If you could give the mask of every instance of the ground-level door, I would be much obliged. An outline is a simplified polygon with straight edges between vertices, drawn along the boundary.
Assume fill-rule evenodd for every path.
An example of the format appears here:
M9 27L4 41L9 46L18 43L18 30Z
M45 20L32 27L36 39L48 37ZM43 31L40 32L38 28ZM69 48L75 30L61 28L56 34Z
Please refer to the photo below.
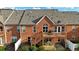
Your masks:
M28 44L31 45L32 45L32 38L30 37L28 37Z
M4 44L4 40L3 37L0 37L0 45L3 45Z
M58 38L58 43L62 45L64 48L65 46L65 38Z

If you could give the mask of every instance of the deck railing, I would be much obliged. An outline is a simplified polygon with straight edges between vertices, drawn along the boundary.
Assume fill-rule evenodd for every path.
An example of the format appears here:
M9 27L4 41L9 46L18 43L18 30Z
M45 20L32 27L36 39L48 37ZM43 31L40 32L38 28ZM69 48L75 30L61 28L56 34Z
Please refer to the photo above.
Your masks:
M36 44L42 40L42 32L37 32L39 33L35 33L32 38L33 38L33 44Z
M48 33L47 31L47 33L43 33L43 36L46 37L53 37L58 36L62 36L62 37L66 35L66 33L64 32L59 33L55 32Z

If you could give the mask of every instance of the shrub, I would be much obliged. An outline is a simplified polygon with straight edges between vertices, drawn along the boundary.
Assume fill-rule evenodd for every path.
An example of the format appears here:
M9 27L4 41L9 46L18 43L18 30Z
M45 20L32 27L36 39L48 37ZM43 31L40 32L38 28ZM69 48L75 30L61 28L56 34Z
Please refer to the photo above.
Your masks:
M75 50L79 51L79 44L78 42L77 48Z
M38 49L38 51L44 51L44 47L42 46L41 45Z
M22 51L29 51L29 48L27 46L23 46L19 49Z
M38 50L41 51L55 51L57 49L55 47L47 45L44 45L40 46Z
M39 49L35 46L32 46L28 49L31 51L37 51Z

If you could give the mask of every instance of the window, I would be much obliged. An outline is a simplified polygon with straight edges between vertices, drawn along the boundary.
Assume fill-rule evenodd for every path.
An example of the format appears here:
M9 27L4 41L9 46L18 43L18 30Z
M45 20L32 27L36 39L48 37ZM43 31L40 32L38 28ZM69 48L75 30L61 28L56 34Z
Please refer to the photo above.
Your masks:
M76 26L72 26L73 33L74 32L76 31Z
M58 27L58 32L61 32L61 27Z
M57 32L57 27L55 27L55 32Z
M33 30L33 32L36 32L36 27L34 25Z
M49 25L45 24L43 26L43 32L48 32L48 26Z
M76 29L76 26L72 26L72 29Z
M22 26L22 32L25 32L26 31L26 27L24 26Z
M12 38L12 42L16 42L17 40L17 36L13 36Z
M56 26L55 28L55 32L64 32L64 28L65 30L64 26Z
M63 25L62 27L62 32L66 31L65 30L65 27Z
M20 26L17 26L17 31L20 32Z

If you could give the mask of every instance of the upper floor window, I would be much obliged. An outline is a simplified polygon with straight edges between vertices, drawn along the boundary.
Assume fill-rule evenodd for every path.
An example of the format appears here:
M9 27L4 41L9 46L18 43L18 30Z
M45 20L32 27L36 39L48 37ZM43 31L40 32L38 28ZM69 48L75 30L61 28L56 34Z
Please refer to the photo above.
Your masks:
M55 32L64 32L65 30L64 26L56 26L55 28Z
M20 32L20 26L17 26L17 31Z
M72 29L76 29L76 26L72 26Z
M26 26L22 26L22 32L25 32L26 30Z
M49 25L45 24L43 26L43 32L48 32L48 26Z
M62 32L66 31L65 30L65 27L63 25L62 27Z
M61 26L56 27L59 29L57 29L58 31L56 32L61 32Z
M76 29L76 26L72 26L72 29L75 33Z
M34 25L33 30L33 32L36 32L36 27Z

